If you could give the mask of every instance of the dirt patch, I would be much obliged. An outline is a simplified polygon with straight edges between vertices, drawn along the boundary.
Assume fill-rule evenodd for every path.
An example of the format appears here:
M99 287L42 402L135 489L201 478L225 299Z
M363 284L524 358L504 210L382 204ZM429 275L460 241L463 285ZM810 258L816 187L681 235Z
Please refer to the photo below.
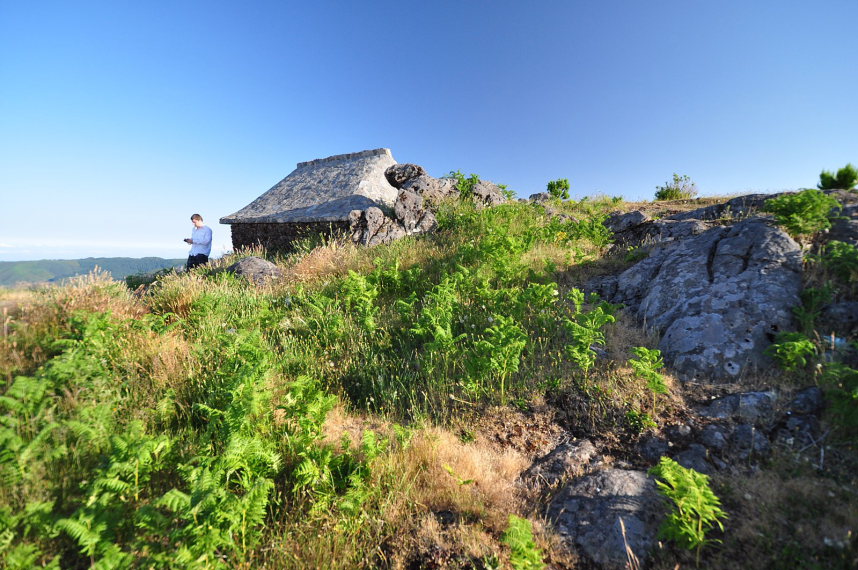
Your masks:
M486 410L471 428L459 427L459 432L465 439L472 437L498 449L513 449L531 460L546 454L559 444L567 435L566 431L556 423L556 413L552 407L545 405L538 405L531 410L523 411L507 407L494 407Z

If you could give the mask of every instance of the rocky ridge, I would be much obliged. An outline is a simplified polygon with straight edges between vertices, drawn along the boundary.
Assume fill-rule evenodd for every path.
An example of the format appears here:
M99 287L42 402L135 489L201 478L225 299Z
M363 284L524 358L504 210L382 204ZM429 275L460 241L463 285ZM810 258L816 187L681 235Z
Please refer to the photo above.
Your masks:
M385 176L388 182L398 190L392 217L376 206L363 210L354 210L349 214L350 236L353 242L368 246L388 243L409 235L430 232L437 228L437 221L431 207L441 201L460 194L453 179L431 177L421 166L407 163L392 165L386 169ZM500 187L490 182L481 180L474 186L472 198L478 206L494 206L506 201Z

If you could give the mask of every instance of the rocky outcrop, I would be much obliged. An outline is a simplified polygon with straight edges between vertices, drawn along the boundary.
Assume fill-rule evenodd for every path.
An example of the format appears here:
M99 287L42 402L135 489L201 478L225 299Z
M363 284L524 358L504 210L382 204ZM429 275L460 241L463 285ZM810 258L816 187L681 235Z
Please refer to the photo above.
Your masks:
M547 517L553 521L559 533L571 549L579 550L603 569L626 569L628 564L627 545L640 561L645 561L656 543L658 528L663 517L662 503L653 479L643 471L614 469L607 469L583 477L561 490L549 505Z
M616 277L605 278L587 285L613 302L625 304L640 321L662 333L659 347L668 362L682 380L727 381L753 369L767 367L772 361L763 353L778 332L791 329L793 322L792 308L799 303L802 263L801 248L784 232L762 219L753 218L728 227L714 227L701 234L655 250L650 256Z
M391 218L387 217L381 209L372 207L365 210L353 210L350 214L350 236L353 242L368 246L372 246L389 243L407 235L403 226Z
M282 272L278 266L260 257L253 256L244 258L229 266L226 270L235 274L235 275L244 277L254 284L258 286L282 277Z
M521 477L522 482L532 487L543 487L552 488L568 477L581 475L591 460L596 454L596 448L588 439L579 441L562 443L542 458L537 459L530 468L523 473Z
M427 175L425 169L421 166L414 164L405 163L401 164L395 164L390 166L383 172L386 179L393 187L398 189L402 188L403 184L408 181L418 177Z
M838 337L845 338L858 334L858 301L843 301L829 304L822 310L820 320L818 318L817 327L821 333L832 334Z
M609 217L604 223L608 228L615 232L614 241L615 247L629 248L634 247L649 247L680 240L699 235L713 227L711 223L693 219L680 221L664 219L660 220L649 220L647 215L640 212L634 212L613 219ZM640 216L631 216L638 213ZM634 223L638 220L642 220L638 223Z
M434 230L437 226L437 221L433 213L424 206L424 198L419 194L413 191L404 189L400 189L397 200L394 206L394 211L396 218L402 225L407 235L426 232Z
M833 222L832 226L825 236L827 242L835 240L858 246L858 204L852 204L850 205L845 205ZM858 200L858 195L854 198Z
M478 180L473 188L473 199L478 206L488 206L488 207L500 205L506 201L501 188L497 185L488 181Z
M354 210L349 214L350 236L355 243L369 246L387 243L406 236L434 231L437 227L437 221L431 207L446 199L460 195L454 180L443 178L439 179L429 176L421 166L412 164L394 164L386 169L384 173L386 180L399 191L393 209L394 218L386 216L381 209L372 207L365 210ZM473 191L473 199L478 206L493 206L506 201L501 188L490 182L480 181L475 184Z
M651 219L647 214L641 211L634 211L626 213L618 212L611 213L607 219L603 223L608 229L615 233L623 232L631 228L639 225Z
M776 446L812 461L823 444L820 434L820 415L824 406L822 391L814 385L795 393L786 405L778 404L779 396L775 391L738 393L725 395L697 408L694 425L671 426L660 435L647 437L640 442L638 450L646 461L654 463L662 456L670 456L683 466L705 474L711 474L720 471L743 471L756 468L760 462L768 459Z
M685 212L678 213L667 217L666 219L675 221L694 220L710 221L727 219L733 221L746 219L758 213L766 201L782 194L751 194L737 197L724 202Z
M427 174L425 170L420 166L412 164L397 164L388 168L385 172L386 179L397 189L410 191L420 196L429 204L435 205L445 199L459 195L455 180L447 178L435 178Z
M530 195L528 199L531 202L542 204L548 202L550 202L553 198L550 193L546 192L535 193Z
M435 205L449 198L458 196L459 192L457 188L454 180L443 178L440 179L425 174L409 179L402 184L401 189L409 190L418 194L429 204Z

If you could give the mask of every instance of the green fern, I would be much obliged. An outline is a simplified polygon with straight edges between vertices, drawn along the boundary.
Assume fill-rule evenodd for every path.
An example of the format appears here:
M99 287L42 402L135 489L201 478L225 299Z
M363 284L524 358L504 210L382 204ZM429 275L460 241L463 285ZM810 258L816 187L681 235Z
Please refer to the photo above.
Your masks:
M508 521L508 526L501 539L510 549L510 563L515 570L541 570L545 568L542 551L536 546L533 535L532 524L529 520L510 514Z
M660 394L666 394L668 390L664 376L657 371L665 366L659 350L655 349L648 349L644 347L635 347L632 350L638 359L630 359L629 364L633 369L637 375L647 381L647 386L653 394L652 410L654 415L656 408L656 397Z
M709 477L692 469L684 468L675 461L667 457L662 457L658 465L650 469L649 473L656 477L659 491L673 503L673 507L661 528L660 533L663 538L674 541L683 548L696 549L697 562L699 567L700 550L704 545L721 541L707 538L708 532L716 527L724 531L722 520L728 516L720 507L720 499L709 489Z

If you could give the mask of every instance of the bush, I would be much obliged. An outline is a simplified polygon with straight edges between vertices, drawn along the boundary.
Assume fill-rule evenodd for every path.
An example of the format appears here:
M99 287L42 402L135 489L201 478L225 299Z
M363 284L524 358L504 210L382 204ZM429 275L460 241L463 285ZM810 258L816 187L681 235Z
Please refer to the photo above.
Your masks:
M661 493L673 502L675 508L668 516L661 528L661 536L669 540L673 540L682 547L697 550L697 561L699 567L699 557L701 546L714 541L706 538L707 532L716 526L723 530L721 519L728 517L720 507L720 499L709 489L709 477L692 469L684 468L675 461L667 457L661 457L660 463L648 471L657 478L656 483Z
M656 191L655 200L659 201L670 200L690 199L696 196L698 192L696 185L687 175L679 175L674 172L672 181L668 181L664 186L657 186Z
M858 169L850 163L839 169L836 174L829 171L823 170L820 175L820 181L817 187L822 190L828 190L835 189L850 190L855 188L858 183Z
M784 332L777 335L775 342L767 348L765 352L770 356L775 359L782 368L788 371L792 371L806 366L809 358L814 356L816 352L816 348L812 341L803 334L798 332Z
M846 366L840 363L831 363L826 366L821 378L821 384L826 390L826 394L831 403L831 411L838 425L846 429L848 434L853 434L858 428L858 370Z
M826 245L822 254L819 259L824 266L835 274L840 279L846 282L854 281L858 282L858 248L848 243L834 240Z
M477 174L471 174L470 177L466 177L461 171L457 170L456 171L452 171L445 177L456 180L456 187L459 191L462 198L466 198L473 195L473 187L481 180Z
M570 185L569 180L564 178L548 182L547 187L547 191L551 196L562 200L569 199L570 195L569 193Z
M812 234L831 227L829 215L833 209L840 209L840 203L835 199L816 189L808 189L794 194L787 194L767 200L763 207L764 211L774 214L776 222L784 227L793 236Z

